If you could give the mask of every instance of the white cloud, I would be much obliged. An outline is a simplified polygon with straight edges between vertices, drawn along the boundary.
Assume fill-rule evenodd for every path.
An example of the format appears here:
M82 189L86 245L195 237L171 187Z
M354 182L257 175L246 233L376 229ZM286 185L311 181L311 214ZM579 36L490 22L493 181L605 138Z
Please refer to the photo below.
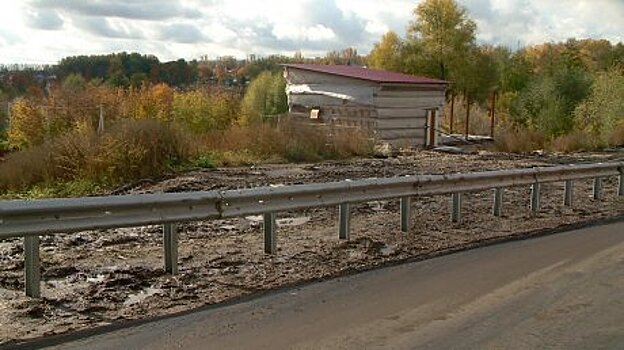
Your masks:
M3 10L0 14L0 63L21 62L52 63L68 55L105 53L122 50L155 54L162 60L173 60L181 57L191 59L205 55L212 56L283 53L290 54L300 50L307 56L321 55L325 52L351 46L366 54L387 30L393 30L402 35L413 16L412 11L420 0L123 0L27 0L3 2ZM459 0L479 24L478 41L513 47L549 41L560 41L572 37L605 38L615 42L624 40L624 0Z

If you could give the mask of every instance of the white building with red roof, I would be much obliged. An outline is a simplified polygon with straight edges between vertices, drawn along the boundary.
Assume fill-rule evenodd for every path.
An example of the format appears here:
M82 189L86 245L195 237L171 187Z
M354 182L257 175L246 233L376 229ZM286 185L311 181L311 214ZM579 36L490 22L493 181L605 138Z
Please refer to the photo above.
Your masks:
M304 119L320 124L357 127L371 131L378 140L402 147L435 146L439 138L439 126L445 101L445 94L448 82L440 80L356 66L321 65L311 64L286 64L284 73L287 83L288 104L291 116L300 120Z

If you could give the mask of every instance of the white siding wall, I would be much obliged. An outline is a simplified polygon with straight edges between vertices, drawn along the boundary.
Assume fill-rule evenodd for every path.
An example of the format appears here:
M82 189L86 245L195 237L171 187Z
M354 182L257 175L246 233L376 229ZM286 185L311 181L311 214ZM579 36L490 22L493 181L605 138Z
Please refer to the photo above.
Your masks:
M354 126L370 129L378 139L399 146L422 146L426 144L428 137L427 110L437 109L436 129L439 129L445 98L444 87L439 85L406 85L378 84L371 82L327 74L288 68L287 81L289 85L298 84L310 86L315 91L311 93L289 93L288 100L292 111L292 106L302 106L306 108L321 107L321 123ZM309 119L309 114L298 110L292 115L300 119ZM335 97L350 93L357 98L352 99L340 98ZM439 136L436 131L436 144ZM370 94L370 102L366 99ZM329 94L321 92L326 90Z

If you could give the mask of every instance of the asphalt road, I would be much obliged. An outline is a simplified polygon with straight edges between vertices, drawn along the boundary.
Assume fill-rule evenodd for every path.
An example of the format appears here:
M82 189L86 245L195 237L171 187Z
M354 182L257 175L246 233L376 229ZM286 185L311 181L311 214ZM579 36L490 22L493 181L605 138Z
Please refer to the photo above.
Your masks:
M135 326L64 344L53 349L372 349L624 349L624 223L620 222L524 241L503 244L395 267L382 269L279 292L250 301Z

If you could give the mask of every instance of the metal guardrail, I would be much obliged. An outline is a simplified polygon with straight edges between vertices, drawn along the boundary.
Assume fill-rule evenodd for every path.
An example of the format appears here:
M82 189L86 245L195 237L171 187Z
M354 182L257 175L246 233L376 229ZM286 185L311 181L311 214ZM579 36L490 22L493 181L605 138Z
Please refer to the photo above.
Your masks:
M339 205L339 239L349 239L350 204L383 199L400 198L401 228L402 232L409 232L411 198L419 196L452 194L451 221L461 222L461 193L494 189L493 215L502 216L504 187L532 185L531 210L537 212L540 207L540 185L544 183L565 181L564 205L572 206L574 180L594 178L594 198L601 199L603 195L602 180L607 177L619 176L618 196L624 196L624 162L543 167L475 173L440 175L422 175L316 184L220 191L139 195L27 201L0 201L0 239L24 237L26 295L33 297L40 297L39 236L90 230L163 224L165 269L168 273L177 274L177 229L175 223L193 221L229 218L262 214L264 219L265 253L274 254L277 250L275 212Z

